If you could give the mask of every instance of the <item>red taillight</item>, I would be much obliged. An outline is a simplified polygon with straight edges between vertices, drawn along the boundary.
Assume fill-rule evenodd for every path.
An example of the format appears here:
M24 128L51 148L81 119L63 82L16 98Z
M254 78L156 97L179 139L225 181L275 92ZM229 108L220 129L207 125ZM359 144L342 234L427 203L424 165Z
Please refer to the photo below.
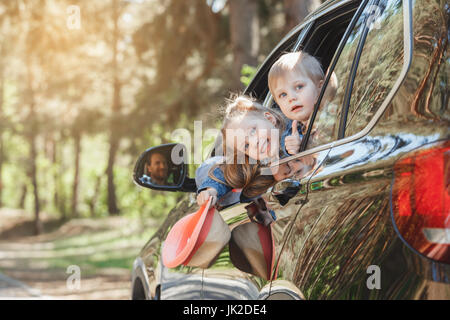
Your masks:
M450 264L450 142L447 142L428 149L415 152L404 157L397 162L394 167L394 182L392 192L392 206L394 220L399 232L405 241L418 252L431 259Z

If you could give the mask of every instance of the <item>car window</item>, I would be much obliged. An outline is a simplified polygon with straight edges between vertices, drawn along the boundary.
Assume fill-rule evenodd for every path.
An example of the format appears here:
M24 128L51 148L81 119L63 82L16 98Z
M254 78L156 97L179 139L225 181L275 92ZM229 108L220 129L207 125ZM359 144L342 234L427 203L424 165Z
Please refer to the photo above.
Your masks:
M360 1L352 1L327 12L313 21L304 28L300 34L297 42L292 51L302 50L315 57L320 63L323 69L326 70L332 59L348 27L361 3ZM264 106L275 108L281 112L280 108L273 98L269 91L264 101ZM278 53L277 58L281 55L287 51ZM276 60L272 59L269 66Z
M367 5L348 38L334 69L333 73L322 100L308 141L307 148L311 148L328 143L343 137L339 133L341 115L345 117L342 124L345 129L345 136L353 135L365 127L383 101L398 77L403 64L403 27L402 4L400 0L384 0L371 2ZM347 110L342 108L349 105ZM360 51L361 45L364 45Z
M288 52L293 50L300 38L304 37L304 31L309 29L307 25L301 29L297 30L285 41L279 44L260 66L255 76L246 89L243 94L251 96L257 99L258 101L263 102L267 95L268 94L267 77L270 67L283 53Z
M293 31L292 35L285 41L279 44L260 66L255 76L243 93L246 95L251 96L257 100L267 105L267 100L265 103L264 99L268 100L271 97L267 85L267 77L270 67L283 53L291 51L300 44L299 43L303 38L310 27L310 23L297 30ZM222 150L222 136L218 135L215 141L208 158L212 157L219 153L217 150Z
M365 43L354 82L352 93L345 126L345 136L350 136L356 134L366 126L380 106L400 74L403 64L403 17L401 5L401 1L386 1L373 8L379 16L373 23L371 29L366 39Z

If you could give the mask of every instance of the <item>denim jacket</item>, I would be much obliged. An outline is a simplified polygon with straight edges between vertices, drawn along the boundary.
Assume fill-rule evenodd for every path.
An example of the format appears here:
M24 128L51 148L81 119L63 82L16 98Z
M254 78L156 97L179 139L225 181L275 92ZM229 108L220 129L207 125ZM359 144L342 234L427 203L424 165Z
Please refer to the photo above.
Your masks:
M220 183L209 177L209 171L213 165L222 163L223 157L219 156L215 156L210 158L203 162L199 168L197 168L195 178L197 186L197 193L202 191L209 187L214 188L218 193L217 197L219 199L233 189L227 185L223 172L220 167L216 167L213 171L213 175L219 180L223 182Z

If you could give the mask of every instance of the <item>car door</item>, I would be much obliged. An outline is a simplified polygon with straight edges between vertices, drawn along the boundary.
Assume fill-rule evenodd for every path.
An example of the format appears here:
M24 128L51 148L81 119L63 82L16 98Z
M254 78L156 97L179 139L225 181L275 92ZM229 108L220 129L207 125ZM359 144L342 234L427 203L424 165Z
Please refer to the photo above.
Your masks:
M261 288L268 282L258 277L239 270L230 260L229 247L226 246L211 265L207 268L197 273L201 274L201 285L200 296L205 299L257 299ZM286 51L291 51L298 47L310 30L313 22L307 21L291 31L272 51L256 73L256 75L243 94L251 95L262 102L268 91L267 84L267 77L268 67ZM230 230L241 224L249 221L246 207L248 202L240 204L238 196L234 204L230 203L223 207L219 207L219 212L226 223L230 226ZM215 142L210 156L214 156L216 150L220 150L221 146L221 134Z
M358 7L360 1L343 1L339 6L335 6L320 13L323 20L333 20L335 24L336 29L334 33L327 32L323 35L322 30L314 27L317 22L314 16L312 16L290 32L285 37L272 51L258 69L254 78L243 94L254 96L258 101L263 101L267 98L266 104L270 103L270 97L268 97L267 76L270 67L283 53L300 49L301 45L311 38L312 30L318 30L320 34L316 34L316 38L325 39L330 42L330 46L337 47L340 39L343 35L352 16ZM269 282L263 279L249 274L245 275L237 270L229 260L228 248L225 248L214 263L207 269L202 272L202 295L206 298L231 297L233 289L236 297L243 298L251 297L253 299L265 297L265 291L258 292ZM245 208L249 203L237 203L220 210L221 215L230 226L231 230L242 222L248 220L247 211ZM301 294L292 287L287 296L282 297L301 297ZM220 140L216 140L212 155L214 155L214 150L221 147ZM240 284L234 283L232 277L241 278ZM284 293L275 289L276 294L271 296L278 296ZM326 55L326 59L331 60L332 56L332 52ZM342 19L342 14L347 14L349 17ZM284 223L282 218L277 226ZM247 289L241 288L244 283ZM222 281L223 278L229 279L226 281Z
M327 78L331 78L333 71L339 81L334 100L320 106L313 115L302 145L303 151L279 162L299 169L292 178L279 183L264 197L276 212L277 221L273 228L277 254L277 279L270 284L275 288L277 281L286 281L300 289L307 299L383 298L394 297L394 283L405 283L404 266L379 268L399 244L390 218L389 199L393 163L396 155L403 148L412 148L411 144L400 144L400 135L392 135L389 128L376 125L395 95L407 72L411 58L411 1L386 0L382 1L362 1L329 65L330 71ZM333 25L320 25L319 21L315 24L325 30L314 30L302 47L312 55L327 57L326 48L317 36L328 32L333 33ZM294 187L296 181L301 183L300 191L284 205L279 200L288 186ZM308 167L300 161L307 158L312 166ZM327 88L327 79L319 100ZM375 278L383 271L383 278ZM379 273L370 278L374 270ZM418 285L411 281L410 286Z

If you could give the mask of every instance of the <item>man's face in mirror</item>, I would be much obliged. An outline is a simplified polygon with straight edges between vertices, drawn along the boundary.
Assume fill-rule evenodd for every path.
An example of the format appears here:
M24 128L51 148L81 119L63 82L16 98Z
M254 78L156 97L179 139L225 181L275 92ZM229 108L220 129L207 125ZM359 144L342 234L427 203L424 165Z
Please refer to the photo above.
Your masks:
M152 153L150 156L149 161L147 164L147 170L151 177L153 182L158 183L156 184L164 185L166 184L166 180L168 173L168 167L166 158L161 154L159 153Z

